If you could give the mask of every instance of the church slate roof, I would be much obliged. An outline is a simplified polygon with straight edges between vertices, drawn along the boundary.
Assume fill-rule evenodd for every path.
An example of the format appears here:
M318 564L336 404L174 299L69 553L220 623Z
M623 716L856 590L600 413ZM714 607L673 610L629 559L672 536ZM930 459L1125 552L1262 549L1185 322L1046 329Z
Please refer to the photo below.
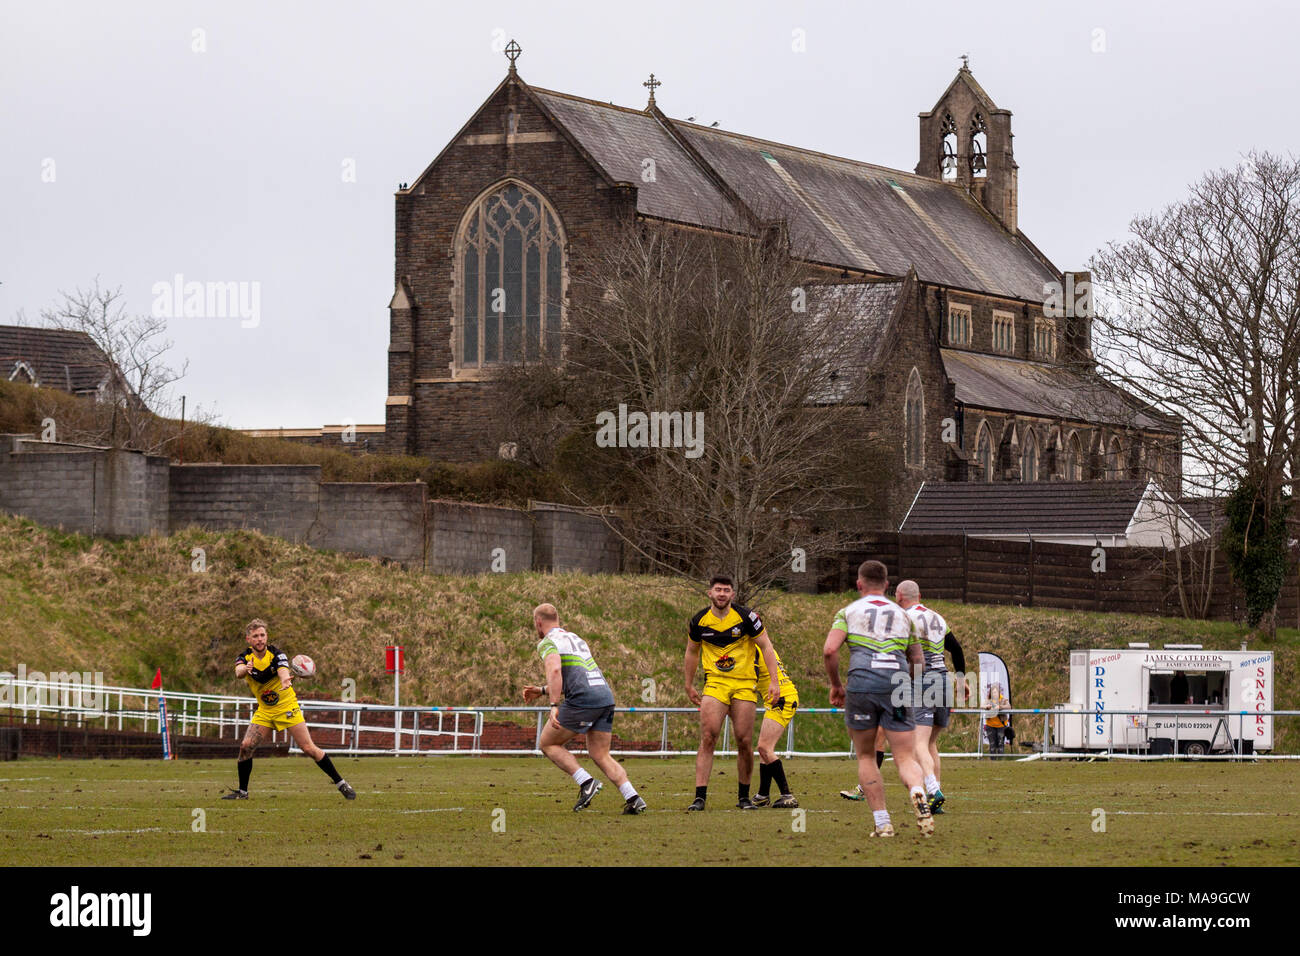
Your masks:
M814 397L816 401L831 404L843 401L856 381L878 368L888 342L886 335L903 287L903 281L848 283L821 286L809 290L809 312L815 321L819 315L834 314L846 333L841 337L846 346L842 363L838 363L824 389ZM824 296L835 296L840 300L833 306L821 306Z
M673 120L674 125L731 188L761 215L768 216L767 210L790 209L792 237L808 242L813 260L882 274L901 275L913 266L922 281L1032 301L1043 301L1045 283L1061 280L1056 274L964 191L945 183L908 173Z
M913 267L921 281L1037 302L1042 301L1044 284L1060 278L1025 242L1002 227L973 197L957 187L909 173L666 118L662 116L530 87L530 91L612 179L636 185L639 214L710 228L736 228L741 216L728 191L760 218L788 217L792 236L806 258L832 266L900 277ZM655 180L642 180L645 159L655 160Z
M951 349L939 349L946 373L955 386L955 397L958 402L985 409L1026 413L1051 418L1063 418L1093 423L1135 427L1164 431L1176 427L1173 422L1143 410L1131 396L1094 375L1087 375L1069 367Z
M68 330L0 325L0 378L10 380L18 363L23 362L35 371L38 386L54 388L74 393L94 392L108 376L109 359L86 333Z
M734 228L738 217L729 200L711 178L673 138L656 117L647 113L534 88L532 92L614 181L627 182L637 186L638 212L658 218L715 228ZM654 161L654 180L643 181L643 162L649 158Z
M1126 533L1149 484L1141 480L1122 481L1050 482L924 482L899 530L906 533L993 535L1122 535Z

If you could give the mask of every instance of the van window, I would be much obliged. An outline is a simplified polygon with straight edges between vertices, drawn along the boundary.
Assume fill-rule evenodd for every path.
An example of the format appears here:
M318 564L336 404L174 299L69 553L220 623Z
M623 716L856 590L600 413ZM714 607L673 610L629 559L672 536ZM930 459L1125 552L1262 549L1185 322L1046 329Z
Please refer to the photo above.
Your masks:
M1150 673L1148 704L1169 706L1226 707L1226 671L1197 671L1179 670L1170 672Z

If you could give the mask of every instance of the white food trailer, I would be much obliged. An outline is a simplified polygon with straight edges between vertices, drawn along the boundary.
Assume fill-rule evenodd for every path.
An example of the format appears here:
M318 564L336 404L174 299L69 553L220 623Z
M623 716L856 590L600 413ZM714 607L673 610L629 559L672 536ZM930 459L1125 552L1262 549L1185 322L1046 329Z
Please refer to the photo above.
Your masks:
M1249 753L1271 751L1273 742L1273 718L1257 712L1273 710L1273 657L1271 652L1203 650L1199 645L1166 645L1162 650L1134 644L1125 649L1070 651L1070 701L1058 709L1065 712L1054 717L1053 740L1062 751L1120 750L1158 754ZM1148 711L1136 716L1122 711Z

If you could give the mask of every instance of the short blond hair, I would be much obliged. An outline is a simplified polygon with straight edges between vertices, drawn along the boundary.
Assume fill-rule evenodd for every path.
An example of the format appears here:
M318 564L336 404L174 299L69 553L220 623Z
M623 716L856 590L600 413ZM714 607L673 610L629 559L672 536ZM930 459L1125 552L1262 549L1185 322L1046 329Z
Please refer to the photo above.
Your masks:
M534 620L539 621L553 621L558 623L559 617L557 609L552 605L548 603L544 603L537 606L533 611Z
M259 618L255 618L247 624L244 633L246 637L258 628L269 629L265 621Z

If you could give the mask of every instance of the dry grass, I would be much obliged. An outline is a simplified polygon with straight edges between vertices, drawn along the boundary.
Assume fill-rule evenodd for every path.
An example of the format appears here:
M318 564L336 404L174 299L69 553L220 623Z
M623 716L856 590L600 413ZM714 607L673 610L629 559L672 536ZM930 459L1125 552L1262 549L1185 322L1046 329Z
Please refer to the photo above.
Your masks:
M703 595L660 577L530 573L437 576L294 545L253 532L184 532L112 542L53 532L24 520L0 518L0 669L103 671L107 683L144 687L161 665L170 689L242 693L242 683L230 679L230 662L243 645L243 625L254 616L269 620L272 641L291 653L308 653L321 668L312 696L336 697L343 678L354 678L360 699L391 701L391 680L383 672L383 647L394 643L408 648L403 702L451 705L516 703L520 687L539 678L530 610L542 600L558 605L566 625L588 640L623 705L641 704L645 679L655 680L660 706L688 706L681 675L685 620L704 603ZM1068 649L1123 646L1127 641L1199 642L1213 648L1236 648L1247 632L1243 625L1134 615L1098 614L935 602L963 644L972 667L978 650L999 652L1011 668L1016 706L1051 706L1068 699ZM852 595L786 595L761 610L805 707L828 705L820 648L835 613ZM1275 652L1275 705L1300 710L1297 666L1300 631L1282 630L1274 643L1256 645ZM1294 752L1300 726L1279 722L1278 746ZM207 572L190 571L192 547L206 550ZM1022 738L1039 733L1022 725Z

